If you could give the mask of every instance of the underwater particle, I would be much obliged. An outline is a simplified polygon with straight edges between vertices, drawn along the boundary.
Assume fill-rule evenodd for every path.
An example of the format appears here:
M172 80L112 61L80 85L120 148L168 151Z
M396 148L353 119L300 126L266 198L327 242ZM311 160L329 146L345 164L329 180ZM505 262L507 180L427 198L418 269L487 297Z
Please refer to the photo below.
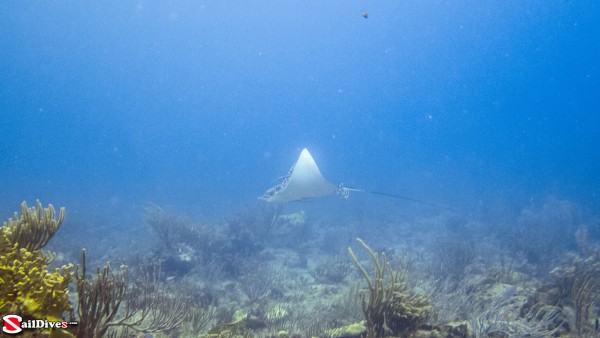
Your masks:
M363 11L361 14L362 17L366 19L368 19L369 14L368 13L367 11Z

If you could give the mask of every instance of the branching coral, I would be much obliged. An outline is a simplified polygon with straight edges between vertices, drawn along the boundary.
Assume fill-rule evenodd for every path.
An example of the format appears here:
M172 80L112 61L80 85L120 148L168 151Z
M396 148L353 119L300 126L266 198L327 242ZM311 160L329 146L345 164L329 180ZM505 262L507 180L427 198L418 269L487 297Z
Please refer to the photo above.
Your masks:
M571 265L553 269L550 273L555 279L555 283L558 287L562 296L568 304L572 306L574 311L573 325L578 334L584 336L589 334L595 330L590 323L595 313L595 308L600 305L600 250L596 249L590 256L585 259L577 256L573 258Z
M372 259L375 270L372 277L357 258L350 247L348 251L353 261L365 279L368 285L367 293L362 293L362 307L366 323L368 337L383 337L393 335L398 335L415 330L424 320L430 308L427 295L412 292L409 286L406 273L402 271L393 271L384 253L379 257L362 239L356 238L359 242L368 252Z
M58 218L55 218L56 213L52 203L47 208L43 208L39 200L36 200L36 206L32 208L28 208L26 202L21 203L21 217L15 212L13 217L2 225L3 230L11 242L17 244L19 248L25 248L30 251L34 251L42 249L57 231L62 223L64 218L65 211L64 207L59 209Z
M71 266L65 266L52 272L46 270L51 256L44 254L40 250L52 237L59 227L64 216L64 211L62 207L57 220L52 205L44 209L38 200L35 208L28 208L24 201L21 206L22 210L21 218L16 215L0 227L0 313L18 313L31 318L54 320L61 320L64 312L70 309L68 297L68 285L71 279Z
M144 219L154 230L168 251L175 253L177 250L179 244L184 243L189 245L195 243L193 242L200 237L193 231L192 226L188 220L180 216L170 214L158 206L154 205L150 205L144 209Z
M550 337L560 330L561 323L560 319L561 313L561 309L557 307L538 303L533 305L528 303L527 297L521 296L513 296L506 299L498 298L488 304L482 304L483 308L477 310L473 309L472 316L469 321L472 333L477 337L505 336L508 337Z
M122 266L119 272L113 272L107 263L102 270L98 269L96 276L92 279L86 278L85 263L85 251L82 251L82 272L76 271L78 302L78 314L80 319L77 334L77 338L101 338L113 327L119 327L140 332L148 332L167 331L179 327L189 316L195 313L189 309L191 305L185 294L175 293L157 280L159 272L149 271L146 266L130 284L127 267Z
M12 246L3 235L0 239L0 296L0 313L20 313L34 318L54 320L61 320L63 312L70 309L68 298L68 285L71 279L70 266L65 266L61 269L56 269L53 273L47 270L45 257L37 252L31 252L23 248L19 249L16 244Z
M112 273L108 264L102 270L98 270L96 278L92 280L86 278L85 257L85 250L82 251L82 270L80 275L78 266L75 271L78 297L78 306L77 311L79 318L77 337L82 338L102 337L108 330L118 311L124 296L127 284L126 269L118 274Z

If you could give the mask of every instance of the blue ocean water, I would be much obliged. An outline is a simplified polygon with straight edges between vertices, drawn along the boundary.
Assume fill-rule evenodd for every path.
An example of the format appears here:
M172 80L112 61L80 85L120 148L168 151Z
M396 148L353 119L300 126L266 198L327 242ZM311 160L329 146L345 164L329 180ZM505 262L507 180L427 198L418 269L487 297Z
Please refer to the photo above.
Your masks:
M52 267L80 262L81 249L86 247L88 272L111 261L111 278L120 278L118 267L129 264L132 282L127 292L170 289L166 297L197 297L192 305L214 316L205 327L185 328L194 317L170 332L171 336L195 337L213 327L246 318L243 328L262 336L284 336L283 330L302 336L330 336L333 329L364 320L357 284L364 289L378 262L401 275L398 284L382 278L392 289L401 283L412 296L379 308L390 312L421 297L428 302L408 307L425 311L406 320L385 315L379 329L400 337L422 328L436 333L441 324L461 321L463 334L504 336L597 336L600 313L600 75L600 3L595 1L271 1L111 1L0 1L0 214L7 220L24 200L67 208L65 221L46 249L55 252ZM281 210L257 199L286 175L304 147L310 150L325 177L333 183L388 195L352 191L347 200L334 196L288 203ZM363 238L379 255L374 260L356 238ZM358 259L350 260L348 247L356 251ZM71 306L77 302L72 282Z
M381 1L374 2L236 1L114 1L106 2L5 2L0 5L0 196L3 214L10 214L22 200L36 200L86 208L117 207L121 210L137 210L146 203L176 205L216 218L254 201L286 173L304 146L310 149L328 180L356 187L405 195L472 212L479 207L504 203L520 205L551 195L570 200L598 211L600 159L600 40L599 5L594 2L554 1L453 2Z

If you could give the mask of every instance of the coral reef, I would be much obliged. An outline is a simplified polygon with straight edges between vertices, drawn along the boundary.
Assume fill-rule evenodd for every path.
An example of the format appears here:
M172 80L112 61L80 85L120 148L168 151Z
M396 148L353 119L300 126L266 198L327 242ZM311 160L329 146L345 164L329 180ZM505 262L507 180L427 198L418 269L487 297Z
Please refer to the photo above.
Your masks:
M445 278L450 277L455 280L460 280L464 276L466 268L475 261L476 255L473 243L471 243L458 236L443 236L434 240L433 245L433 259L434 265L431 273L440 278Z
M326 330L326 334L332 338L353 337L359 337L368 332L363 323L353 323L348 325L332 329Z
M21 206L22 212L20 217L15 213L14 217L5 222L0 230L0 313L19 313L25 318L56 320L61 320L64 313L70 310L68 295L68 285L71 279L71 266L64 266L52 272L48 271L47 267L53 256L42 253L41 249L46 245L60 226L64 217L64 208L60 209L58 220L55 216L55 211L52 205L44 209L38 200L35 208L28 208L24 201Z
M250 338L254 336L250 331L246 328L244 320L240 320L230 323L222 324L218 325L213 328L206 334L199 336L205 338Z
M304 218L303 212L281 215L279 209L261 209L259 213L239 212L219 223L205 223L170 214L155 206L146 209L145 220L161 241L158 246L148 246L148 256L125 256L129 266L117 264L106 254L92 271L86 271L85 257L73 273L69 265L51 272L46 269L54 257L41 249L54 235L64 219L64 210L57 212L50 206L44 210L39 202L33 209L22 204L22 215L16 215L0 227L0 311L18 313L29 319L59 319L70 308L67 287L70 280L74 279L78 298L71 298L75 311L71 313L80 324L65 331L42 332L42 336L89 338L106 337L334 337L479 337L593 335L600 302L600 253L593 238L584 226L576 233L579 254L571 253L548 276L531 269L531 258L516 250L508 251L505 244L437 234L436 226L416 237L407 236L409 230L373 239L376 252L360 239L358 256L348 247L351 259L340 260L339 251L321 247L308 237L298 235L305 223L311 225L315 218ZM337 227L314 227L318 238L337 240L323 235ZM340 228L337 236L347 238L355 232ZM297 242L291 246L282 245L286 239ZM67 261L58 254L55 261ZM425 238L427 245L419 244Z
M58 218L55 218L56 214L54 207L50 204L47 208L43 208L41 203L38 199L34 208L28 208L26 202L22 202L21 207L21 217L15 212L13 217L3 223L2 227L3 231L11 243L17 244L18 248L25 248L30 252L41 250L50 240L60 227L64 219L65 211L64 207L59 209Z
M479 310L473 309L469 321L470 331L477 337L503 336L508 337L550 337L560 330L561 324L561 310L560 308L539 303L530 305L528 297L516 295L507 298L499 297L488 303L482 303Z
M168 288L164 283L160 283L160 271L154 271L150 266L143 266L131 283L127 266L121 266L118 272L113 272L107 263L102 270L98 269L96 276L92 279L86 278L85 259L85 249L82 253L81 273L76 268L76 276L78 299L78 306L77 311L80 319L76 336L80 338L99 338L112 333L109 329L118 328L144 333L153 332L163 332L183 330L190 331L190 328L181 327L183 323L192 318L200 318L199 308L194 309L192 301L189 296L195 294L190 290L182 290L181 286L176 286L180 292L176 292L176 287Z
M371 277L357 258L351 248L347 248L350 256L368 284L367 293L362 293L362 307L366 322L367 330L367 337L379 337L403 335L416 330L425 320L430 309L427 296L411 290L408 283L407 274L403 271L393 271L384 253L379 257L365 242L358 238L359 242L368 252L372 259L375 270Z
M284 280L283 271L257 262L248 260L241 265L242 274L239 278L240 286L241 290L246 294L250 303L256 304L263 303L268 298L276 298L281 292L283 280Z
M558 290L558 301L564 305L572 314L569 319L571 327L581 336L587 336L597 331L594 321L598 315L597 308L600 304L600 248L596 248L595 251L591 251L589 256L584 258L576 255L570 258L570 262L553 269L550 273L554 280L553 284Z
M350 273L352 268L351 264L337 256L327 256L321 263L317 265L311 273L314 279L320 283L331 284L339 284L344 282L346 278Z
M92 280L86 278L85 250L82 251L82 270L80 274L78 266L75 271L78 300L77 312L79 319L79 324L77 328L77 338L85 338L102 337L109 329L118 312L124 297L127 285L126 269L122 269L122 273L116 274L111 271L108 263L101 271L98 270L96 278Z
M515 223L506 229L508 249L522 254L536 271L537 275L544 276L551 267L551 262L547 257L559 257L563 251L568 250L575 246L575 238L571 235L585 223L583 210L580 206L570 201L553 198L548 198L538 205L534 203L527 207L522 209Z
M188 273L192 268L197 251L198 243L201 237L199 233L195 230L190 221L180 216L170 214L154 204L144 208L144 219L146 223L150 225L155 232L162 243L163 247L157 250L155 256L163 261L163 266L168 274L182 276Z
M209 274L225 275L239 277L240 269L245 261L254 258L265 248L269 234L274 228L279 216L280 208L275 208L263 206L259 215L248 210L236 213L229 217L222 226L217 229L203 224L196 224L181 216L171 214L157 206L152 205L145 208L144 219L156 233L163 244L162 248L156 251L155 258L162 261L164 272L172 276L182 277L190 273L192 268L202 269Z

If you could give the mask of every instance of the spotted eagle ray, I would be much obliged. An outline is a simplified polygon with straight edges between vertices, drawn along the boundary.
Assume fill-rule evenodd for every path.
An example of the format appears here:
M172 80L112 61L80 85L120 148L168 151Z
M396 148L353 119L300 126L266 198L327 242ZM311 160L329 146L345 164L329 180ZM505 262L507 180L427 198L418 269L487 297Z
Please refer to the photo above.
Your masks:
M301 152L296 163L292 166L287 175L283 177L280 183L266 191L259 199L274 203L284 203L301 200L311 199L324 196L336 194L344 198L348 198L351 191L362 192L406 200L426 205L453 211L455 210L449 208L409 197L394 194L344 187L343 184L335 185L324 178L308 149L304 148Z

